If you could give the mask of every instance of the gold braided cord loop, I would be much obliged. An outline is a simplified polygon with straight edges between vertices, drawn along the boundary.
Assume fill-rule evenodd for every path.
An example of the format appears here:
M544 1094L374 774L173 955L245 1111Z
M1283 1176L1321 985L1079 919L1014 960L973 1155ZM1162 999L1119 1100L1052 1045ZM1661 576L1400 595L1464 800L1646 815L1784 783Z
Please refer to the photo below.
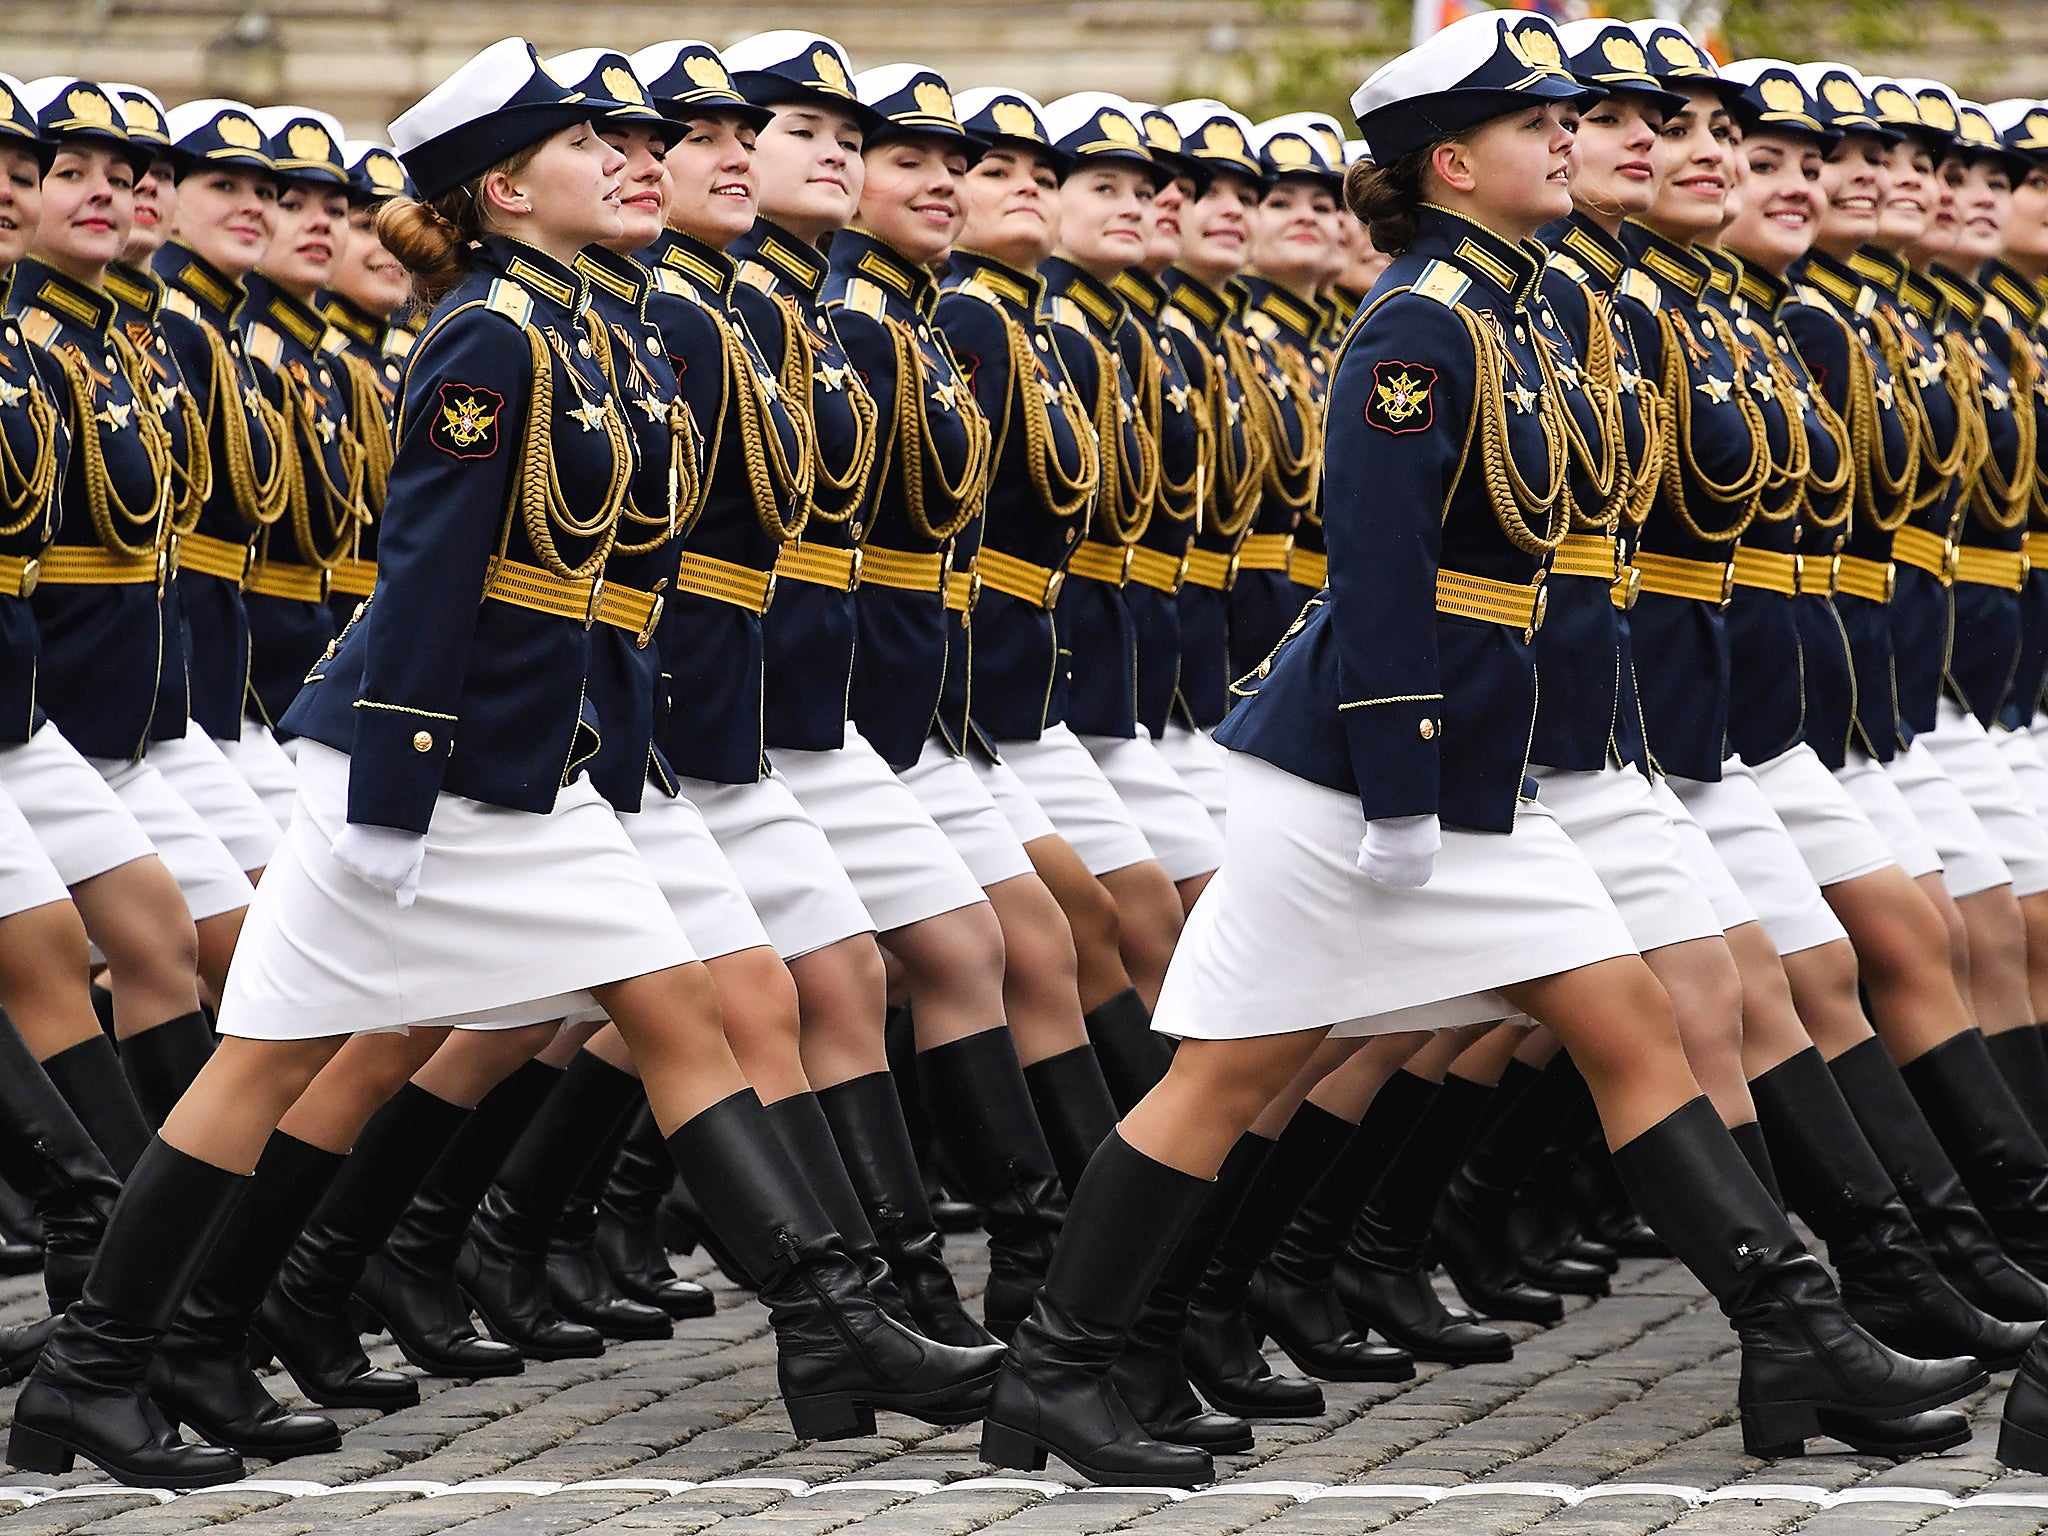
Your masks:
M796 443L793 452L783 443L768 390L775 382L762 374L738 329L722 315L705 308L720 338L724 369L719 419L706 447L706 465L716 465L728 419L737 417L751 497L760 527L770 538L782 543L799 537L812 512L812 491L817 461L809 414L791 402L784 414Z
M641 511L631 491L631 482L620 514L620 529L614 536L613 553L620 555L649 554L688 529L702 509L707 489L700 466L700 445L688 409L679 397L668 400L662 419L668 440L664 504L658 515ZM592 343L594 357L620 400L628 395L617 375L610 333L593 311L583 321ZM652 395L658 392L658 382L640 363L624 330L619 332L624 351Z
M542 569L566 581L584 581L601 571L613 547L634 461L630 430L616 409L606 408L601 423L612 453L611 481L590 517L578 519L564 496L553 451L552 436L555 389L554 359L550 342L538 328L526 327L533 375L531 400L517 468L514 508ZM559 552L554 536L557 529L568 535L596 540L590 555L572 567Z
M1935 426L1924 404L1921 385L1913 373L1909 354L1918 355L1924 350L1918 338L1911 336L1891 305L1884 304L1877 313L1880 347L1902 398L1902 411L1908 401L1921 445L1920 473L1909 511L1924 508L1940 500L1963 469L1971 451L1971 437L1959 418L1958 429L1946 455L1939 450ZM1924 349L1931 358L1933 349Z
M187 449L184 461L180 464L174 452L172 466L174 483L182 482L182 489L176 495L170 519L172 533L183 534L193 531L212 493L215 477L210 438L210 408L203 411L192 390L182 387L177 391L176 404L184 423Z
M210 406L220 425L221 465L236 510L252 529L274 524L286 511L296 449L286 431L282 412L255 386L244 396L240 372L225 337L211 325L203 326L211 362ZM251 410L272 451L269 477L260 480L256 475Z
M990 464L999 463L1012 416L1021 422L1025 435L1025 466L1041 506L1053 517L1064 519L1081 511L1097 493L1101 478L1101 451L1085 407L1072 387L1061 387L1048 394L1040 378L1039 367L1023 325L1007 312L997 310L1004 326L1010 374L1016 384L1005 402L1003 419L992 437ZM1076 448L1077 467L1070 472L1060 458L1058 443L1051 427L1051 412L1056 408L1065 419Z
M1144 361L1137 387L1140 419L1147 424L1159 449L1160 466L1154 510L1173 522L1186 522L1198 515L1213 449L1211 425L1203 414L1195 412L1196 448L1193 467L1185 478L1176 482L1167 475L1164 461L1165 365L1159 353L1149 344L1140 348Z
M1847 395L1848 421L1856 472L1855 505L1858 515L1879 531L1892 532L1902 525L1912 510L1915 488L1921 468L1922 432L1915 401L1897 393L1898 385L1894 381L1894 409L1899 416L1907 449L1903 467L1894 473L1886 456L1876 378L1877 361L1853 334L1847 336L1850 380ZM1889 353L1881 343L1879 355L1890 369ZM1880 316L1880 336L1885 327Z
M1104 542L1121 545L1136 543L1148 526L1158 492L1160 476L1158 450L1142 414L1133 414L1130 424L1137 451L1137 464L1133 465L1123 437L1124 404L1120 386L1122 373L1115 355L1091 334L1085 335L1097 366L1097 388L1092 416L1094 433L1101 447L1101 483L1093 526Z
M1526 553L1541 555L1556 550L1570 530L1571 522L1565 489L1570 466L1564 405L1548 349L1540 344L1535 348L1544 388L1538 393L1537 414L1546 447L1548 486L1540 490L1529 486L1514 458L1507 425L1505 374L1511 364L1489 326L1474 312L1460 305L1456 309L1474 348L1475 394L1474 403L1480 462L1493 512L1507 540ZM1545 532L1537 533L1530 523L1539 520L1545 523Z
M894 454L898 461L907 518L912 528L924 539L940 543L952 537L983 510L987 495L992 430L971 393L962 386L958 412L967 436L967 452L958 476L949 483L931 424L926 398L927 364L908 326L894 318L885 320L895 354ZM934 518L926 498L926 472L935 478L940 503L946 510Z
M1979 481L1992 454L1983 388L1983 367L1964 336L1951 332L1942 337L1946 384L1956 407L1959 425L1957 449L1967 446L1960 474L1961 484L1960 504L1969 506L1976 500Z
M2038 427L2033 405L2040 374L2039 365L2024 337L2008 326L2011 339L2010 405L2019 437L2013 471L2006 474L1989 448L1988 420L1986 424L1986 455L1981 472L1972 484L1970 502L1972 511L1986 526L2008 531L2024 524L2034 497L2037 474L2036 456Z
M1714 481L1699 464L1693 448L1691 382L1684 343L1670 311L1658 311L1662 353L1661 390L1667 415L1662 483L1663 503L1676 522L1691 536L1705 543L1733 543L1756 516L1773 469L1765 423L1759 407L1743 387L1732 392L1751 438L1749 462L1737 476L1725 482ZM1707 502L1740 508L1726 527L1709 531L1693 515L1687 490L1689 481ZM1722 339L1733 357L1735 343L1713 311L1705 312L1706 326Z
M1295 435L1289 431L1286 416L1257 363L1252 340L1236 328L1228 328L1222 333L1232 369L1243 387L1244 407L1265 445L1267 464L1263 488L1283 510L1299 512L1315 502L1321 468L1322 441L1308 433L1306 417L1296 412L1301 446L1295 447Z
M1588 306L1588 344L1580 370L1581 388L1597 423L1598 444L1590 443L1568 406L1564 413L1565 435L1573 457L1591 483L1598 500L1594 511L1581 510L1573 496L1571 526L1579 531L1613 533L1618 528L1622 509L1634 487L1633 479L1625 475L1625 432L1620 401L1616 346L1605 298L1587 289L1585 296Z
M24 532L39 519L48 520L45 537L54 529L56 519L51 497L56 485L60 454L56 447L58 411L39 381L32 379L22 406L30 429L30 460L25 468L4 432L0 432L0 537L11 537Z
M879 411L873 398L851 369L842 387L855 417L855 440L844 469L836 472L826 463L822 435L817 426L817 346L809 333L807 321L794 296L777 292L773 298L783 314L784 346L779 377L787 402L808 401L813 442L815 446L811 518L834 525L848 521L865 501L877 453Z
M138 393L133 416L151 471L152 486L148 510L138 512L122 500L112 485L93 404L97 386L79 347L67 342L54 353L65 368L77 403L74 447L81 461L89 519L102 548L112 554L135 559L156 554L166 535L164 520L170 504L170 472L171 448L168 433L154 413L144 408ZM113 338L124 369L134 350L123 337Z
M1217 441L1217 469L1210 526L1218 537L1229 539L1242 534L1256 518L1272 468L1272 445L1260 428L1260 419L1249 403L1256 381L1238 367L1239 354L1230 351L1227 332L1223 357L1204 347L1205 373L1204 390ZM1242 455L1233 445L1240 435L1243 443ZM1237 390L1234 412L1231 391L1233 383Z
M366 521L373 521L382 511L387 493L389 473L395 457L395 448L384 411L382 387L376 373L366 361L352 353L343 353L341 359L350 388L349 414L364 456L362 507L367 514Z

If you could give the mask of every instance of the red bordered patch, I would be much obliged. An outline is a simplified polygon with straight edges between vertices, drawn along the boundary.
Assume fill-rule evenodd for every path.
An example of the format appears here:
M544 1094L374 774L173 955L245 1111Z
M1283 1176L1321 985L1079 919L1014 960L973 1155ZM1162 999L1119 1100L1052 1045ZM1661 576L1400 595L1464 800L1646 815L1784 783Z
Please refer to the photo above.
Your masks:
M1396 360L1386 360L1375 364L1371 392L1364 410L1365 421L1370 425L1395 435L1426 431L1433 423L1433 389L1438 377L1437 370L1429 366Z
M458 383L442 383L440 387L429 429L429 438L435 447L457 459L484 459L496 453L500 442L499 421L505 401L501 393L483 387Z

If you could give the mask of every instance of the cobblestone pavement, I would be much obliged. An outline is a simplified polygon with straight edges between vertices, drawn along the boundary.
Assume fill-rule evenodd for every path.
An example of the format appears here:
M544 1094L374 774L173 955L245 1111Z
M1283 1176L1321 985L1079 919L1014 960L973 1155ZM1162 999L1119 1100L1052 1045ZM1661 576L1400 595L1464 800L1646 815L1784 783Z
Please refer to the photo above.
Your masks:
M1693 1280L1673 1263L1627 1262L1611 1298L1575 1307L1550 1331L1517 1324L1514 1361L1453 1371L1426 1365L1415 1381L1391 1386L1325 1385L1325 1416L1262 1426L1256 1452L1222 1460L1218 1484L1190 1496L1143 1490L1077 1490L1056 1463L1045 1475L996 1475L976 1460L976 1429L940 1431L885 1414L875 1438L798 1446L774 1392L773 1352L761 1307L717 1280L722 1310L715 1318L682 1324L673 1343L617 1346L602 1360L533 1365L520 1377L465 1385L427 1380L423 1404L399 1415L339 1412L347 1434L340 1452L255 1469L250 1481L174 1498L116 1488L90 1470L59 1479L16 1474L0 1480L0 1533L162 1536L201 1529L260 1536L348 1530L354 1536L549 1536L560 1531L696 1533L717 1526L718 1536L1091 1536L1116 1530L1147 1536L1341 1536L1392 1529L1404 1536L1625 1536L1800 1532L1820 1536L2012 1536L2048 1529L2048 1478L2006 1473L1992 1457L2007 1374L1965 1405L1977 1432L1965 1448L1898 1466L1843 1451L1768 1465L1744 1457L1732 1418L1737 1365L1729 1332ZM34 1316L34 1281L0 1282L0 1320ZM951 1238L965 1291L980 1284L979 1247ZM400 1364L388 1342L371 1352L379 1364ZM705 1279L702 1256L678 1266ZM0 1420L12 1410L13 1390L0 1393ZM288 1395L288 1377L268 1377L273 1392Z

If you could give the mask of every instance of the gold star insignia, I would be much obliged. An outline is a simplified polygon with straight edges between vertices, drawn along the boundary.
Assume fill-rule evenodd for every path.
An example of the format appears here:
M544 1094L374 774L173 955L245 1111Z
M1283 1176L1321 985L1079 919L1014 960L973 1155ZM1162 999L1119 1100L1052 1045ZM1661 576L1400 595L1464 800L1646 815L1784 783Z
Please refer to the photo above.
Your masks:
M957 411L959 407L959 399L960 391L958 386L952 379L941 379L934 384L932 392L943 408L949 411Z
M1641 374L1629 369L1623 368L1617 370L1617 377L1621 393L1631 395L1635 394L1643 379Z
M780 387L776 379L771 375L757 371L757 375L762 393L768 401L773 402L781 397Z
M252 384L245 387L242 392L242 400L248 412L251 416L257 415L264 404L264 398L259 388Z
M1774 382L1768 373L1760 373L1748 386L1751 393L1767 401L1775 400Z
M94 419L103 422L114 432L118 432L128 427L130 417L134 408L132 404L122 404L110 402L100 411L95 413Z
M1996 384L1987 383L1984 388L1984 395L1991 409L1995 411L2004 411L2009 407L2011 397L2010 391Z
M1537 393L1518 382L1516 387L1508 393L1513 402L1518 413L1526 414L1534 410L1539 398Z
M1234 394L1227 394L1225 400L1226 413L1230 422L1235 423L1238 419L1243 407L1242 398Z
M12 409L26 397L28 391L25 387L8 384L5 380L0 380L0 409Z
M1896 409L1896 385L1894 380L1888 377L1876 383L1876 395L1883 409Z
M667 408L664 403L652 395L641 395L634 398L634 404L644 412L650 421L659 422L666 418Z
M1176 386L1164 392L1164 397L1176 413L1181 413L1187 410L1191 392L1184 386Z
M1917 384L1924 388L1940 380L1944 372L1944 363L1940 357L1929 356L1923 358L1909 369Z
M1119 423L1128 423L1132 418L1132 411L1128 401L1120 395L1117 403Z
M821 384L829 392L837 392L843 390L851 370L847 366L835 365L823 365L813 375L814 381Z
M1695 389L1707 396L1712 403L1718 404L1728 402L1732 396L1733 385L1731 381L1715 378L1709 378L1694 385Z
M176 407L180 391L173 385L157 385L154 390L157 401L158 414L168 416Z
M1810 393L1802 388L1795 388L1793 395L1794 401L1798 414L1804 416L1810 407L1811 399Z
M337 428L333 420L322 415L314 420L314 429L323 444L332 444L335 440L337 433Z
M1567 360L1557 364L1556 375L1563 388L1576 389L1580 387L1581 380L1578 368Z
M568 412L569 416L580 424L586 432L597 431L610 417L610 403L607 399L594 405L585 404Z

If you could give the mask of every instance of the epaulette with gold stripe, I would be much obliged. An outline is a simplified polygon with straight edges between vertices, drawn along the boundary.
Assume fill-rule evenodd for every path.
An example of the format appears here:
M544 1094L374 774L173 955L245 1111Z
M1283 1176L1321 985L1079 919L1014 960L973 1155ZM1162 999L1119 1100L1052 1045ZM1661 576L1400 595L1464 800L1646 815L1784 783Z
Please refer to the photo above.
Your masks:
M1252 309L1246 313L1243 321L1245 328L1262 341L1272 342L1280 335L1280 326L1272 317L1258 309Z
M60 328L58 319L45 310L32 308L22 312L18 317L23 335L38 346L48 347Z
M1469 288L1471 279L1452 263L1434 259L1426 264L1409 290L1449 308L1455 306Z
M698 289L686 278L669 267L661 266L653 269L653 278L656 289L666 295L684 298L694 302L703 302Z
M768 266L754 259L746 259L738 264L736 274L738 281L764 293L774 293L778 280L777 274Z
M385 337L384 350L387 356L402 360L408 358L416 346L418 338L417 334L402 327L393 327Z
M1800 283L1793 286L1793 296L1798 302L1817 308L1830 308L1827 295L1811 284Z
M1065 294L1052 296L1047 305L1048 318L1055 323L1084 332L1088 329L1087 317L1084 311Z
M263 323L255 323L249 326L245 334L245 350L250 356L273 370L281 366L283 351L283 337L274 329Z
M1200 344L1201 338L1199 331L1193 320L1176 306L1169 306L1163 316L1163 323L1168 327L1175 330Z
M534 306L532 296L518 283L501 277L492 281L485 300L485 308L510 320L523 329L530 321Z
M330 325L320 340L318 351L326 356L343 357L348 356L349 338L337 328Z
M1656 280L1638 268L1631 267L1623 275L1618 286L1621 293L1653 311L1661 307L1663 301L1661 288Z
M841 302L843 307L877 320L885 320L887 313L887 293L880 285L868 279L856 277L848 280Z
M1574 258L1561 252L1553 252L1548 259L1548 267L1576 284L1583 286L1590 282L1590 276L1582 265Z
M190 295L177 288L167 288L163 300L163 309L196 322L204 323L198 304Z

